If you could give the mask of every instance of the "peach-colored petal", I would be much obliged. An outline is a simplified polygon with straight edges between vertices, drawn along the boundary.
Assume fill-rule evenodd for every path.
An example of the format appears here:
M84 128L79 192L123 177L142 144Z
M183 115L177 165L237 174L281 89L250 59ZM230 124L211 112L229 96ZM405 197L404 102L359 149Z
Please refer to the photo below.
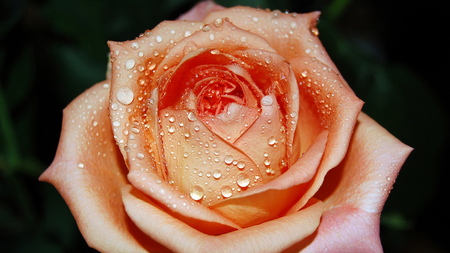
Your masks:
M381 244L379 240L379 215L400 169L412 149L399 141L365 114L361 113L346 157L339 166L328 173L322 187L315 196L324 201L325 210L320 228L311 245L307 248L306 252L333 252L337 251L366 252L382 252Z
M126 159L124 148L127 144L126 142L130 124L135 119L144 122L141 115L146 107L147 100L157 85L155 80L160 76L155 77L154 71L165 58L167 51L188 34L194 33L202 27L203 23L191 21L166 21L161 23L151 31L147 31L136 39L132 41L120 42L108 42L111 52L112 72L111 76L112 80L110 99L110 115L113 128L113 134L118 145L123 155Z
M145 233L151 238L166 246L171 250L175 252L214 252L219 249L223 252L279 252L302 240L315 231L320 222L320 218L322 209L322 202L312 199L310 204L300 211L284 217L245 229L239 230L216 236L207 235L200 232L172 217L160 209L143 194L130 187L124 187L122 192L125 206L127 213L138 226Z
M278 10L270 11L266 10L256 9L249 7L238 6L213 12L206 16L203 22L208 23L218 18L228 18L235 26L260 36L267 40L272 47L282 56L288 60L298 57L305 56L314 57L323 62L332 68L337 72L338 71L332 60L330 59L318 37L318 31L316 27L320 12L315 12L303 14L291 13L289 14L283 13Z
M325 130L317 139L300 159L285 173L280 176L275 180L261 186L239 194L234 197L219 203L211 207L212 210L225 215L237 223L247 226L258 224L269 219L275 218L290 208L289 213L293 213L300 209L304 204L299 205L295 204L303 192L298 189L312 179L321 161L327 142L327 133Z
M343 206L357 208L370 213L380 213L387 198L399 171L412 149L399 141L367 115L361 112L347 155L342 163L325 178L324 185L317 194L323 199L327 209Z
M296 133L299 137L301 141L301 152L310 145L311 141L325 128L329 133L327 146L321 163L314 178L310 184L305 184L303 191L305 192L298 204L306 203L308 199L312 197L323 184L323 179L328 172L339 164L345 156L356 121L361 109L363 102L357 98L351 89L347 86L345 81L333 70L328 66L316 59L307 56L295 58L290 61L294 70L299 85L300 95L300 117Z
M189 194L180 190L170 177L165 181L160 176L154 160L148 149L148 140L142 137L145 133L143 124L133 124L134 131L128 135L128 144L126 150L129 163L129 170L128 179L131 184L151 198L163 208L181 220L193 227L205 233L212 234L218 234L231 231L240 228L240 227L224 217L221 216L193 200ZM173 159L173 157L167 155L165 159ZM181 157L177 157L177 159L183 159L180 153ZM165 131L164 135L170 134ZM179 130L176 134L181 134ZM168 144L167 148L171 147Z
M218 5L212 1L202 1L198 3L192 8L187 12L181 15L176 19L179 20L185 20L200 21L202 20L211 12L223 9L225 7Z
M81 232L89 245L101 251L108 252L141 252L164 248L152 240L145 237L142 233L131 221L126 214L122 203L120 188L127 183L126 176L127 170L120 153L111 134L111 127L108 115L109 93L110 81L108 80L97 84L79 96L65 108L61 137L56 156L52 164L41 176L39 180L48 182L54 185L66 201L74 216Z

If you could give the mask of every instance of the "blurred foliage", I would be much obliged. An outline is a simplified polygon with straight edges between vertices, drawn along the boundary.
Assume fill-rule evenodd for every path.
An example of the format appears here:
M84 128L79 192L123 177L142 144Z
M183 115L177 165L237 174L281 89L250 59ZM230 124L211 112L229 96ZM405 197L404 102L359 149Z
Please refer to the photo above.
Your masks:
M56 151L61 127L62 109L75 97L93 84L104 79L108 52L107 40L130 40L165 19L174 19L194 5L196 1L182 0L153 1L83 0L1 0L0 5L0 245L0 252L94 252L85 243L68 208L52 185L37 182L37 178L51 162ZM441 90L442 78L449 66L443 63L449 56L449 37L445 32L444 8L436 2L425 5L410 5L407 1L367 0L354 1L348 0L306 0L302 1L284 0L223 0L217 2L225 6L242 5L299 12L321 10L320 37L332 58L357 95L366 102L363 110L401 140L415 149L401 171L381 217L381 237L386 252L445 252L448 248L446 235L439 230L450 226L445 204L448 192L445 181L449 174L445 155L449 152L448 112L445 107L448 95Z

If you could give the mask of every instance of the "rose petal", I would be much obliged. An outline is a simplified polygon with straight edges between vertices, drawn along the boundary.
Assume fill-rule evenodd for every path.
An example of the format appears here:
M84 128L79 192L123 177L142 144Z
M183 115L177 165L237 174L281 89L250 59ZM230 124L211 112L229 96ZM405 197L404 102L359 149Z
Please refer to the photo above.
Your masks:
M195 228L205 233L212 234L218 234L231 231L240 228L240 227L229 220L221 216L193 200L186 192L180 191L176 185L165 181L160 175L154 159L146 148L149 144L147 139L143 136L145 133L143 124L137 124L132 127L140 130L128 135L128 144L126 150L129 163L129 170L128 179L131 184L157 202L160 207L169 212L174 216ZM163 165L164 171L168 168L171 172L172 167ZM174 180L167 174L169 182ZM166 159L173 159L173 157L166 155ZM170 135L166 131L163 135ZM165 152L171 145L167 145ZM176 143L174 147L179 147ZM178 159L183 159L179 156Z
M275 180L261 186L239 194L234 197L210 207L211 209L228 217L237 223L245 227L260 223L269 219L272 219L291 208L289 213L293 213L303 207L304 203L294 205L303 192L298 189L312 179L321 161L327 142L327 133L325 130L311 146L306 152L290 169Z
M111 134L111 127L108 115L109 91L110 81L108 80L97 84L76 98L64 111L63 123L61 137L56 156L52 164L41 176L38 180L48 182L54 185L66 201L74 216L81 232L89 245L101 251L130 252L143 252L150 250L162 249L163 247L145 236L131 221L126 214L122 204L120 188L127 184L126 175L126 166Z
M379 239L379 219L380 213L400 169L412 149L399 141L364 113L361 113L346 157L339 166L328 173L322 186L315 196L324 200L325 210L320 228L312 243L304 252L333 252L337 251L348 252L381 252L382 248Z
M203 23L191 21L166 21L161 23L151 31L147 31L138 38L132 41L120 42L108 42L111 50L112 74L112 83L110 101L110 115L113 126L113 133L116 141L123 155L126 160L126 153L124 150L127 138L126 134L129 132L130 118L138 119L144 121L139 118L153 89L156 87L156 80L158 76L154 75L156 69L165 58L166 50L172 47L178 42L190 34L194 33L202 27ZM177 59L174 55L170 57Z
M323 178L329 171L340 163L346 154L347 150L357 118L363 104L361 100L357 98L351 89L347 88L346 82L335 72L328 66L316 59L307 56L291 59L291 64L299 84L300 96L300 117L296 133L299 137L301 141L301 153L305 150L319 133L325 129L329 131L328 141L322 161L313 180L308 185L304 185L304 194L299 204L304 203L316 193L323 183Z
M261 37L239 28L235 26L225 19L220 19L216 20L213 20L202 27L202 29L177 43L177 45L171 48L164 60L156 71L154 76L161 76L166 70L178 65L182 60L178 57L183 57L190 52L195 51L202 48L215 49L222 53L231 53L237 50L254 49L258 49L271 52L275 52L275 50Z
M214 204L240 192L263 184L262 176L253 161L242 151L208 130L202 121L189 119L189 115L193 112L186 110L180 110L162 109L161 123L162 127L165 158L165 163L167 167L168 178L181 192L190 193L194 187L201 187L202 191L200 202L205 206L215 205ZM245 173L252 182L243 187L239 187L237 178L240 173ZM223 187L228 187L229 193L227 194L222 192ZM217 170L221 171L219 176L215 176ZM245 164L245 168L240 168L240 164ZM252 180L259 177L259 180L254 181Z
M213 12L206 16L203 22L208 23L218 18L223 18L227 17L234 25L242 29L247 30L251 33L258 35L267 40L272 47L282 56L288 60L301 56L307 56L314 57L323 62L332 68L337 72L337 69L332 60L330 59L318 37L318 31L316 27L320 12L315 12L303 14L292 13L290 14L283 13L278 10L270 11L240 6L238 6Z
M287 248L310 235L319 226L322 207L322 202L312 199L310 204L300 211L284 217L245 229L231 232L216 236L207 235L200 232L172 217L158 208L143 194L130 187L123 187L124 204L128 214L144 233L155 240L165 245L171 250L175 252L212 252L218 249L224 252L244 252L248 251L255 252L279 252Z

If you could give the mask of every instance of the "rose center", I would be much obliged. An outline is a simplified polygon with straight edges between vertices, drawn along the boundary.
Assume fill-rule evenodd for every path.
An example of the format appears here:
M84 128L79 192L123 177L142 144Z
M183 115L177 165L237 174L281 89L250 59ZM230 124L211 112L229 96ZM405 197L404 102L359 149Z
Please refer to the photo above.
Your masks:
M242 90L240 86L228 81L218 78L214 78L211 80L209 80L207 85L203 87L197 95L198 99L198 109L199 115L208 115L215 116L221 113L226 106L230 103L236 103L242 105L244 104L244 98Z

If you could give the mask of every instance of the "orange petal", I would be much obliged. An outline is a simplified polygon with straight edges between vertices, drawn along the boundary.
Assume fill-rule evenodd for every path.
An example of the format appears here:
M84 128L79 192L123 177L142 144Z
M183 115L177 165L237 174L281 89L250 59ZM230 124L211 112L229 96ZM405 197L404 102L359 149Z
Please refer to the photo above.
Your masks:
M143 232L153 239L168 247L171 251L178 252L213 252L219 249L224 252L279 252L288 248L297 242L301 241L315 231L319 224L322 211L322 203L314 199L303 209L293 214L271 221L262 224L216 236L212 236L204 234L167 214L161 210L144 195L138 191L130 187L124 187L122 192L125 206L127 213Z
M360 99L358 99L342 78L328 66L314 58L306 56L293 59L290 61L299 84L300 96L300 116L296 134L301 139L301 154L305 150L319 133L325 129L329 131L327 146L321 163L314 178L311 183L303 186L304 194L299 204L306 203L308 199L314 195L323 183L323 179L329 170L337 166L341 162L345 155L359 114L363 103Z
M328 173L322 187L314 197L324 200L325 211L317 234L305 252L359 252L372 250L368 252L382 252L379 236L379 219L380 213L400 169L412 149L402 143L365 114L361 113L345 159L334 169ZM338 237L335 231L339 231ZM323 245L327 245L325 249Z
M180 21L166 21L161 23L151 31L147 31L136 39L132 41L120 42L108 42L111 52L112 74L112 83L110 99L110 113L114 137L124 157L126 157L125 147L127 138L126 134L130 131L129 126L133 120L129 119L136 119L143 123L142 113L146 105L147 101L157 82L153 79L157 79L154 74L155 70L165 58L167 50L174 46L176 43L192 33L194 33L202 27L203 23L191 21L192 22ZM182 55L180 59L174 56L172 59L181 60Z
M184 222L197 229L209 234L215 234L227 232L240 228L236 224L212 211L206 207L198 203L191 198L188 193L181 191L173 181L168 173L168 181L162 179L156 166L155 161L148 149L148 140L142 136L146 133L143 124L133 124L133 127L138 129L128 135L128 144L126 150L129 163L129 168L128 181L135 187L144 193L157 203L162 208ZM164 159L173 159L169 152ZM162 165L166 169L171 170L174 168ZM169 148L171 144L166 144L165 151ZM177 155L183 156L183 153L177 153ZM166 131L163 135L170 135ZM182 134L179 130L176 134ZM178 147L177 142L173 146ZM181 156L176 159L183 159Z
M294 213L298 210L303 207L304 203L300 205L294 205L304 191L300 190L302 185L310 181L320 164L327 142L327 133L325 130L310 147L306 153L286 172L280 176L275 180L263 185L241 193L235 197L226 200L215 205L209 208L221 214L226 215L232 220L239 224L243 224L245 227L257 224L270 219L274 219L289 208L291 208L290 213Z
M261 186L263 182L261 174L251 159L241 150L224 140L214 133L210 132L203 122L192 117L193 112L186 110L182 110L162 109L161 114L162 138L164 146L165 162L167 168L168 180L182 192L189 194L195 190L198 197L193 197L205 206L209 206L254 187ZM249 180L243 187L239 186L238 174L247 175ZM241 164L246 166L241 168Z
M412 149L401 142L389 133L366 114L361 113L353 136L346 157L338 167L330 172L325 178L324 185L316 195L323 199L327 208L344 206L345 207L358 208L366 212L373 213L380 213L387 198L399 171ZM344 196L355 196L351 198L344 198Z
M289 14L283 13L278 10L270 11L240 6L235 7L213 12L206 16L203 22L208 23L213 21L218 18L223 18L227 17L234 25L240 28L262 37L282 56L288 60L296 57L305 56L314 57L323 62L337 71L333 61L330 59L318 37L318 31L316 27L320 12L315 12L304 14L293 13Z
M90 246L104 252L113 251L126 251L141 252L162 248L159 244L148 238L133 224L126 214L122 202L120 188L127 184L126 174L127 170L122 157L112 136L108 110L110 81L108 80L97 84L79 96L65 108L64 113L61 137L56 156L52 164L41 176L38 180L48 182L54 185L63 197L68 205L77 222L79 229Z

